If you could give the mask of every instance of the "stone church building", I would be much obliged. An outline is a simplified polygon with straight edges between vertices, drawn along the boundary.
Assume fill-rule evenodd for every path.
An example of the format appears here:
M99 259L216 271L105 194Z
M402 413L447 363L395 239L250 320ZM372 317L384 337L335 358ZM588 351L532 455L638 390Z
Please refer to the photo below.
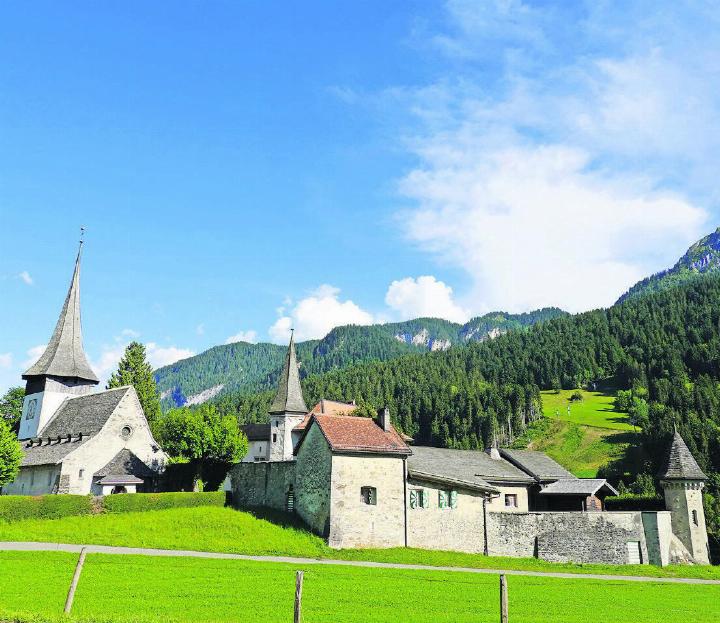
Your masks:
M506 556L537 557L548 561L619 564L668 564L675 561L709 564L708 544L701 493L706 478L676 431L661 480L667 511L605 511L604 497L618 493L603 479L579 479L542 452L492 448L484 452L414 446L393 428L387 408L380 411L376 419L352 416L353 405L322 401L309 412L302 396L294 343L291 339L278 389L271 407L269 424L245 427L252 444L246 461L233 466L229 476L234 504L242 508L267 507L293 513L333 547L411 547L460 551Z
M167 458L153 437L134 388L130 386L95 392L99 381L89 365L83 348L80 312L80 277L81 243L68 293L54 332L42 356L23 375L26 385L19 435L24 456L17 479L3 487L2 494L38 495L51 493L100 494L153 490Z

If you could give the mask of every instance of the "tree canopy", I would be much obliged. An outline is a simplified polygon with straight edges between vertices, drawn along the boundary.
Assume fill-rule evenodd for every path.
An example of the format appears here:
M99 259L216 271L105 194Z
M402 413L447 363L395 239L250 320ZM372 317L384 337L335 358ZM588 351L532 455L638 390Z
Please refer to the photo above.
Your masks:
M135 389L148 422L152 425L160 415L160 403L152 367L146 359L146 352L143 344L133 341L127 346L116 370L110 378L107 387L109 389L128 385L132 385Z
M18 473L23 455L20 444L17 439L16 433L12 429L7 421L0 419L0 487L14 480Z
M19 425L22 413L25 391L24 387L12 387L0 399L0 418L7 422L13 431L17 433L19 429Z

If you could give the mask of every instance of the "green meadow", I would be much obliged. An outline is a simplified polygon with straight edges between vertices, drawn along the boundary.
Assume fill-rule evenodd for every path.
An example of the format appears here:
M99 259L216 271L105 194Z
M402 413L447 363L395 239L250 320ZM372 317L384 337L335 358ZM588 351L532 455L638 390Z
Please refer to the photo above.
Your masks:
M637 575L653 577L685 577L720 580L720 568L677 566L662 568L646 565L632 567L550 563L534 559L505 558L463 553L403 548L383 550L335 550L328 547L322 539L298 527L278 524L248 513L220 507L194 507L132 513L76 516L49 520L25 520L12 523L0 522L0 541L35 541L201 551L265 556L276 555L311 558L354 560L476 568L626 575Z
M597 391L575 390L561 390L557 392L553 390L541 391L543 407L543 414L548 418L560 420L580 425L622 431L631 431L636 429L628 422L627 413L615 411L614 407L615 393L615 388L607 385L599 385ZM582 400L570 401L570 397L578 391L583 396Z
M296 565L226 560L88 554L69 620L61 615L77 555L54 552L0 552L0 580L4 586L0 616L9 621L109 621L122 623L150 621L187 622L241 622L284 623L292 619ZM308 623L361 623L411 621L419 623L456 622L493 623L499 620L498 575L490 574L306 565L303 595L303 622ZM510 619L513 623L568 623L596 619L601 611L603 623L707 622L720 620L720 603L717 586L508 576Z

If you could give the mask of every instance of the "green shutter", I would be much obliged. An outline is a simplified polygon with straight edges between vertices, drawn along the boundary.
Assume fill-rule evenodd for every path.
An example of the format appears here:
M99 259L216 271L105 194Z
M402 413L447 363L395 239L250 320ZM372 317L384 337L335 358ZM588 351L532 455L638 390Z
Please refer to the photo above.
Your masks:
M450 507L454 509L455 508L457 508L457 497L458 499L457 491L453 490L450 493Z
M438 494L438 506L442 509L447 508L447 496L445 491L439 491Z
M423 490L420 491L421 495L421 503L423 508L429 508L429 497L430 497L427 491Z
M417 508L418 504L417 500L418 496L418 492L414 490L410 490L410 508L413 509Z

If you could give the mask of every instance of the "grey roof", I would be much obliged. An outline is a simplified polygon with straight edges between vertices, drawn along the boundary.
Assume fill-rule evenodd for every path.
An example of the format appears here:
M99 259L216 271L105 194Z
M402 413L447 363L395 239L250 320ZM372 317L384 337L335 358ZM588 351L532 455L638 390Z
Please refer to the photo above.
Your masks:
M80 447L90 439L90 436L83 436L82 439L76 437L68 441L66 436L61 442L54 440L48 443L47 439L43 440L41 445L38 445L37 439L32 446L30 440L21 442L22 450L24 454L21 465L23 467L42 465L53 465L59 463L69 454Z
M538 451L502 449L500 451L502 456L515 465L539 481L555 480L569 478L575 478L575 476L564 468L559 464L544 453Z
M707 476L703 472L694 458L681 436L676 429L664 469L660 474L660 478L669 480L676 479L703 480L707 480Z
M157 472L149 466L128 449L124 448L103 467L93 474L93 478L104 477L109 476L118 477L122 475L127 476L133 476L143 478L155 476Z
M305 414L309 411L304 401L300 382L294 340L292 333L285 361L284 367L279 380L278 390L269 410L270 414L292 413L301 414Z
M245 434L249 441L270 441L270 424L260 424L252 423L241 426L241 431Z
M84 433L89 435L98 432L104 425L124 396L132 389L128 386L66 399L61 405L54 416L40 432L38 437L55 437L70 434Z
M491 483L513 482L526 483L532 483L534 480L504 459L493 459L484 452L418 446L414 446L412 450L412 455L408 457L408 470L411 476L420 477L434 476L438 478L460 481L491 490L495 490Z
M21 376L25 379L48 375L81 379L97 384L98 379L90 367L83 349L82 340L80 308L80 290L79 279L80 271L81 247L77 256L73 275L66 299L53 334L43 354L36 363L32 366Z
M572 478L559 480L544 487L539 493L541 495L582 495L586 496L593 495L604 487L608 489L609 493L616 495L619 493L604 479L585 479Z
M125 485L142 484L144 480L131 475L113 475L104 476L97 484L106 485Z

